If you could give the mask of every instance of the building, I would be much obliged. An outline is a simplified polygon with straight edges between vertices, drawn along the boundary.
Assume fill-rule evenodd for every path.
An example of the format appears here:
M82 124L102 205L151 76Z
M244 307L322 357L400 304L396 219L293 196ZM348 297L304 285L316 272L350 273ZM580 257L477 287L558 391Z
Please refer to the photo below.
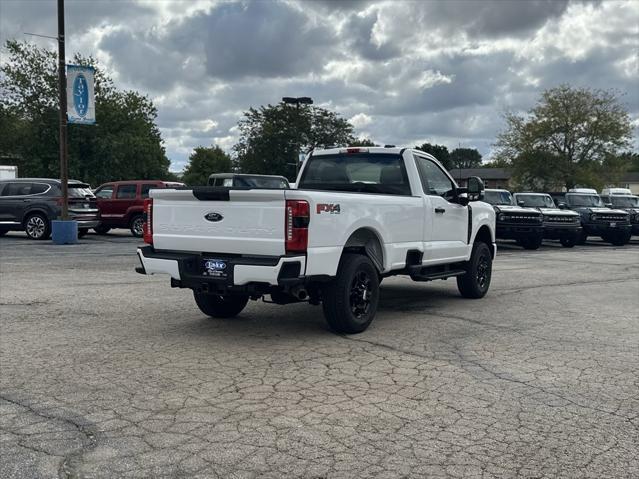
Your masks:
M512 171L506 168L472 168L468 169L453 169L449 172L460 186L466 186L468 178L472 176L480 177L484 182L485 188L496 189L505 189L509 190L514 186L511 181L512 177ZM608 186L620 187L630 189L635 194L639 194L639 172L628 172L623 175L621 179L617 184ZM557 188L558 191L563 188Z
M466 186L468 178L472 176L480 177L483 181L486 188L497 189L509 189L512 174L510 170L506 168L471 168L467 169L453 169L449 172L460 186Z

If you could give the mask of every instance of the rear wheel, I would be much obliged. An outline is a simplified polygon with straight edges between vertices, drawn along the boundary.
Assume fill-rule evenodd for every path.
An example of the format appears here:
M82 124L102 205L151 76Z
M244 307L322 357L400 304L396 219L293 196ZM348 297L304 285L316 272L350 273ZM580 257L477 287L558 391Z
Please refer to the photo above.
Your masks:
M78 229L78 238L82 238L83 237L88 233L89 229L87 228L80 228L82 229Z
M344 254L341 259L336 278L325 287L322 293L323 309L325 317L331 329L336 332L353 334L362 332L369 326L376 314L379 297L379 278L378 273L370 259L366 256L355 254Z
M194 291L194 296L196 304L203 313L214 318L229 318L237 316L243 310L247 304L249 299L248 295L232 295L224 296L206 293L201 293Z
M490 285L492 273L492 257L490 249L486 243L480 242L476 242L473 246L471 257L467 265L467 270L466 274L457 277L457 285L459 291L463 297L475 299L482 298L487 292Z
M131 219L130 224L130 229L133 235L133 236L138 237L138 238L143 236L143 225L144 223L143 216L139 214L140 215L136 215Z
M35 213L28 215L24 222L24 229L28 237L35 240L45 240L49 238L51 234L51 226L47 217L42 213Z
M108 233L109 232L111 228L107 226L101 225L98 226L94 228L94 230L97 234L102 235L104 235Z
M534 236L536 237L532 237L523 239L521 245L522 245L524 249L531 250L536 250L541 246L543 239L541 236Z

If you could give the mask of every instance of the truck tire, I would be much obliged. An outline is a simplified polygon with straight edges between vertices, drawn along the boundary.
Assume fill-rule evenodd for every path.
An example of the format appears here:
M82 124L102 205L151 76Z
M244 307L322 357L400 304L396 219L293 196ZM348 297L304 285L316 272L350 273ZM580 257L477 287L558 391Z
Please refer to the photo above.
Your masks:
M575 235L565 235L560 237L560 242L563 247L569 248L573 248L577 242L577 236Z
M248 295L232 295L224 296L213 294L194 292L194 298L197 305L202 312L207 315L216 318L231 318L237 316L245 307L249 299Z
M631 236L631 232L618 232L611 235L606 241L616 246L623 246L629 243Z
M83 237L87 235L85 234L88 234L89 229L87 228L82 228L78 229L78 238L82 238Z
M94 230L97 234L102 235L104 235L108 233L109 232L111 228L107 226L101 225L98 226L94 228Z
M32 213L26 217L23 224L25 232L30 239L39 240L45 240L49 238L51 234L51 224L45 214L37 212L39 213Z
M377 310L379 295L379 284L378 273L372 262L367 256L356 254L344 254L340 261L336 278L325 286L322 292L323 310L327 323L332 330L339 333L355 334L366 330L374 318Z
M522 242L521 244L525 250L537 250L542 244L543 239L540 235L535 237L525 238Z
M492 274L492 257L489 246L485 243L481 242L476 242L473 246L471 257L467 265L467 270L466 274L457 277L457 283L458 289L463 297L475 299L482 298L487 292L489 288Z
M143 236L143 226L144 222L143 215L139 214L135 214L131 219L129 224L130 230L134 237L139 238Z

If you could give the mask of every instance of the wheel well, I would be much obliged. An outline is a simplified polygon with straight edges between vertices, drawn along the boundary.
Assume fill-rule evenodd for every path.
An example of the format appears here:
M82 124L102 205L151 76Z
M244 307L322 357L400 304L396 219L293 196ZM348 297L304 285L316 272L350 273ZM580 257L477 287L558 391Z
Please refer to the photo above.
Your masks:
M48 213L44 210L37 208L26 211L22 219L21 223L24 227L26 221L31 215L36 214L36 213L41 214L49 221L50 221Z
M373 230L366 228L360 228L351 234L344 247L343 252L356 252L368 256L375 266L378 272L382 272L384 268L383 265L383 249L378 236Z
M489 247L492 243L492 236L489 228L485 225L482 225L476 235L474 242L482 242L486 243ZM494 254L493 249L494 248L490 248L492 256Z

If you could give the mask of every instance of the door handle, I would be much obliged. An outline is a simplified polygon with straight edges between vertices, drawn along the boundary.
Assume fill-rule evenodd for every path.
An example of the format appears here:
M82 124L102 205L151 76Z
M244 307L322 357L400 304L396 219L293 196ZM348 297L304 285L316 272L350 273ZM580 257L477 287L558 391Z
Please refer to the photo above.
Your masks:
M435 208L435 212L439 214L441 214L445 213L446 210L443 208Z

